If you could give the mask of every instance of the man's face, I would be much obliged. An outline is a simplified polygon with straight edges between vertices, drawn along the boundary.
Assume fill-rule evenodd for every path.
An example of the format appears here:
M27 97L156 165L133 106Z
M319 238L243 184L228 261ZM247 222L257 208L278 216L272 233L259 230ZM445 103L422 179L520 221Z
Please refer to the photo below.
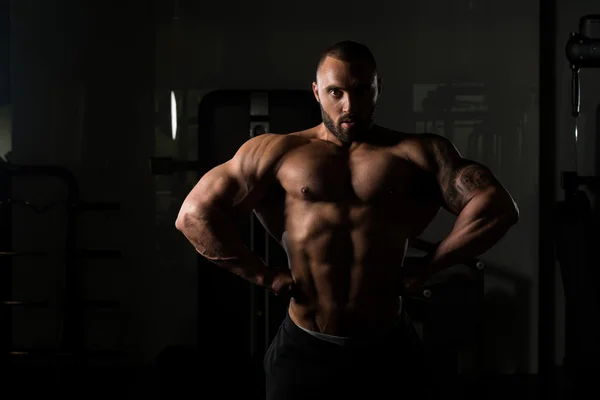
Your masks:
M378 79L376 73L362 62L351 64L328 56L317 73L317 81L313 83L313 93L320 104L323 122L326 128L343 143L350 143L368 131L374 122L376 105L381 89L381 83Z

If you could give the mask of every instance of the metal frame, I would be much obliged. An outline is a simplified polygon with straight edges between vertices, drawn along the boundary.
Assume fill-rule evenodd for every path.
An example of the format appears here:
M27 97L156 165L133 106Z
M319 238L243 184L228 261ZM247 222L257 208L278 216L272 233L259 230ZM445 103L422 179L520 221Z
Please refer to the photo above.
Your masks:
M259 290L255 285L250 285L250 315L250 333L249 337L250 341L250 353L251 357L257 356L257 340L259 336L259 329L258 324L261 317L263 318L264 328L264 332L261 332L264 340L264 351L268 348L270 342L269 333L270 315L269 294ZM250 92L250 108L249 139L271 131L269 121L269 96L268 92ZM256 233L257 219L254 214L250 214L250 249L257 252ZM270 263L270 252L269 245L270 239L269 235L265 230L264 235L264 249L263 260L268 267ZM260 303L259 294L263 301L262 309L256 305Z
M2 280L9 279L2 287L0 294L1 300L10 300L12 295L12 257L7 253L12 253L12 209L15 203L11 197L12 178L24 176L55 177L64 181L68 190L68 197L66 201L67 223L67 231L65 241L65 288L66 286L64 316L63 320L64 326L60 347L60 352L65 351L75 355L80 354L83 347L83 331L81 309L81 298L78 288L79 277L76 263L77 237L77 207L79 200L79 188L75 177L66 169L53 166L20 166L9 164L3 164L0 168L2 176L2 183L1 188L2 196L1 201L3 225L2 251L6 252L7 256L2 258ZM12 335L5 332L12 329L12 314L9 309L2 313L4 318L2 324L4 357L11 353L12 347ZM9 222L4 226L5 220Z
M115 308L119 303L112 301L91 301L84 299L81 284L81 259L117 259L121 256L119 251L105 250L81 250L78 245L78 223L80 211L117 211L121 208L118 203L85 203L80 200L80 190L77 180L70 170L60 166L30 166L1 163L0 168L0 216L2 224L0 231L0 322L0 365L10 363L12 357L26 357L57 360L62 373L58 376L61 383L71 383L78 375L90 356L119 356L123 352L112 350L99 350L91 352L86 349L84 319L85 310L92 308ZM17 206L24 205L42 213L53 207L38 208L25 201L12 198L12 179L21 177L58 178L67 186L67 199L52 205L66 209L67 227L63 250L54 252L30 250L24 251L14 251L12 244L12 210ZM40 265L46 257L63 258L65 279L64 300L58 304L24 301L12 299L12 258L22 256L41 258ZM14 348L12 333L12 314L11 308L15 306L60 308L62 312L62 330L59 345L54 348L34 348L30 349Z

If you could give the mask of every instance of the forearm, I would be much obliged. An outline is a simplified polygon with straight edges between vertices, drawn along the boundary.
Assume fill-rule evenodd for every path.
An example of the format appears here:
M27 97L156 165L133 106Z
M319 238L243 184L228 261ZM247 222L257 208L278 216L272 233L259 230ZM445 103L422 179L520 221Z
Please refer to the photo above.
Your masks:
M518 220L518 211L510 198L481 195L472 199L464 208L458 216L452 231L438 246L435 252L431 254L427 269L429 273L434 273L478 256L487 251L497 243Z
M246 280L251 283L265 288L277 293L280 288L279 280L284 270L268 267L256 253L247 248L242 239L235 220L225 212L215 207L209 209L199 210L185 214L178 219L177 227L194 246L198 253L213 263ZM287 269L284 273L291 274Z

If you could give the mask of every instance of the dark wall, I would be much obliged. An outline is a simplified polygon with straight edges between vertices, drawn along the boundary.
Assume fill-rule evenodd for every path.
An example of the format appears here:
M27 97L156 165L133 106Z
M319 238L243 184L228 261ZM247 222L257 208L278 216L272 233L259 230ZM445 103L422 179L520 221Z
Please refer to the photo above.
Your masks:
M2 0L0 3L0 107L9 103L9 56L8 58L9 46L10 18L9 11L9 0Z
M154 303L153 292L161 279L149 278L152 266L153 233L153 182L148 170L148 159L153 149L154 27L152 6L146 1L112 2L63 0L53 2L21 0L11 2L11 100L13 107L13 161L18 164L59 165L70 169L79 181L82 198L89 201L117 201L123 210L117 214L86 213L80 221L78 239L82 248L101 249L118 248L124 253L121 260L82 260L78 265L82 272L85 294L88 300L115 300L121 303L116 309L103 311L92 309L86 311L86 334L89 345L94 348L128 350L124 362L140 362L152 357L146 347L155 341L152 315L154 309L167 306L164 302ZM13 282L15 296L61 302L63 280L60 259L21 260ZM14 245L16 249L60 249L64 240L64 215L58 211L41 215L21 209L15 211ZM61 329L52 313L41 315L24 315L14 322L20 345L56 345ZM64 187L61 182L49 179L14 180L15 196L43 204L64 200Z
M272 2L244 3L232 8L231 3L215 3L208 7L197 1L180 1L181 22L177 30L170 26L172 3L159 1L151 7L144 0L120 2L117 9L111 2L63 0L54 2L22 0L12 2L11 58L13 119L13 146L15 162L30 164L58 164L71 168L79 179L84 197L91 200L119 200L124 210L117 219L89 218L82 226L82 241L99 247L115 245L124 250L124 259L109 266L94 262L87 270L90 295L121 300L120 319L106 317L107 324L119 321L96 341L101 345L134 349L131 362L147 362L167 344L191 343L196 329L210 329L210 326L195 326L196 304L195 254L176 232L156 230L154 178L148 174L147 159L159 151L155 148L154 97L174 89L187 89L205 93L218 88L310 88L316 56L323 47L336 39L351 38L370 44L379 62L385 87L378 114L381 123L396 129L416 130L412 116L414 84L436 84L454 79L482 82L492 91L487 130L494 139L484 161L491 165L521 205L522 222L484 259L530 283L525 303L510 306L529 309L529 319L512 329L528 351L512 354L513 342L499 342L508 358L498 362L508 371L536 371L537 192L539 133L536 96L538 92L538 1L450 2L431 0L408 5L379 1L368 3L373 16L355 12L347 2L344 7L309 1L297 6ZM561 39L577 26L577 18L590 10L593 3L582 1L560 2L557 58L557 125L564 134L558 142L560 164L570 163L569 71L563 57ZM24 230L33 217L24 214L14 237L24 246L35 243L58 247L60 238ZM491 270L487 277L488 290L515 298L515 283L498 277ZM582 108L594 103L595 72L584 72L583 78ZM452 221L444 214L426 234L433 239L442 235ZM172 145L175 153L188 155L194 137L182 137ZM586 138L580 144L583 154L591 147L590 117L579 126ZM172 213L188 188L181 184L174 190ZM19 189L43 200L47 191L28 188ZM579 160L588 169L592 153ZM28 276L15 284L25 290ZM508 147L516 136L520 146ZM96 326L91 333L102 331Z

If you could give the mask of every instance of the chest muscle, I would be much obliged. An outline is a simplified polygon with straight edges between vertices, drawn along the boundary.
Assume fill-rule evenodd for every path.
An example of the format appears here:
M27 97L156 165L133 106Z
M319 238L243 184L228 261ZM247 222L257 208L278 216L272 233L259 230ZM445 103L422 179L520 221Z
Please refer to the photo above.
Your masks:
M419 185L415 168L407 161L394 155L387 151L376 149L358 149L352 152L345 150L312 148L308 146L288 155L283 162L279 171L280 182L287 194L307 201L324 202L374 204L415 195Z

